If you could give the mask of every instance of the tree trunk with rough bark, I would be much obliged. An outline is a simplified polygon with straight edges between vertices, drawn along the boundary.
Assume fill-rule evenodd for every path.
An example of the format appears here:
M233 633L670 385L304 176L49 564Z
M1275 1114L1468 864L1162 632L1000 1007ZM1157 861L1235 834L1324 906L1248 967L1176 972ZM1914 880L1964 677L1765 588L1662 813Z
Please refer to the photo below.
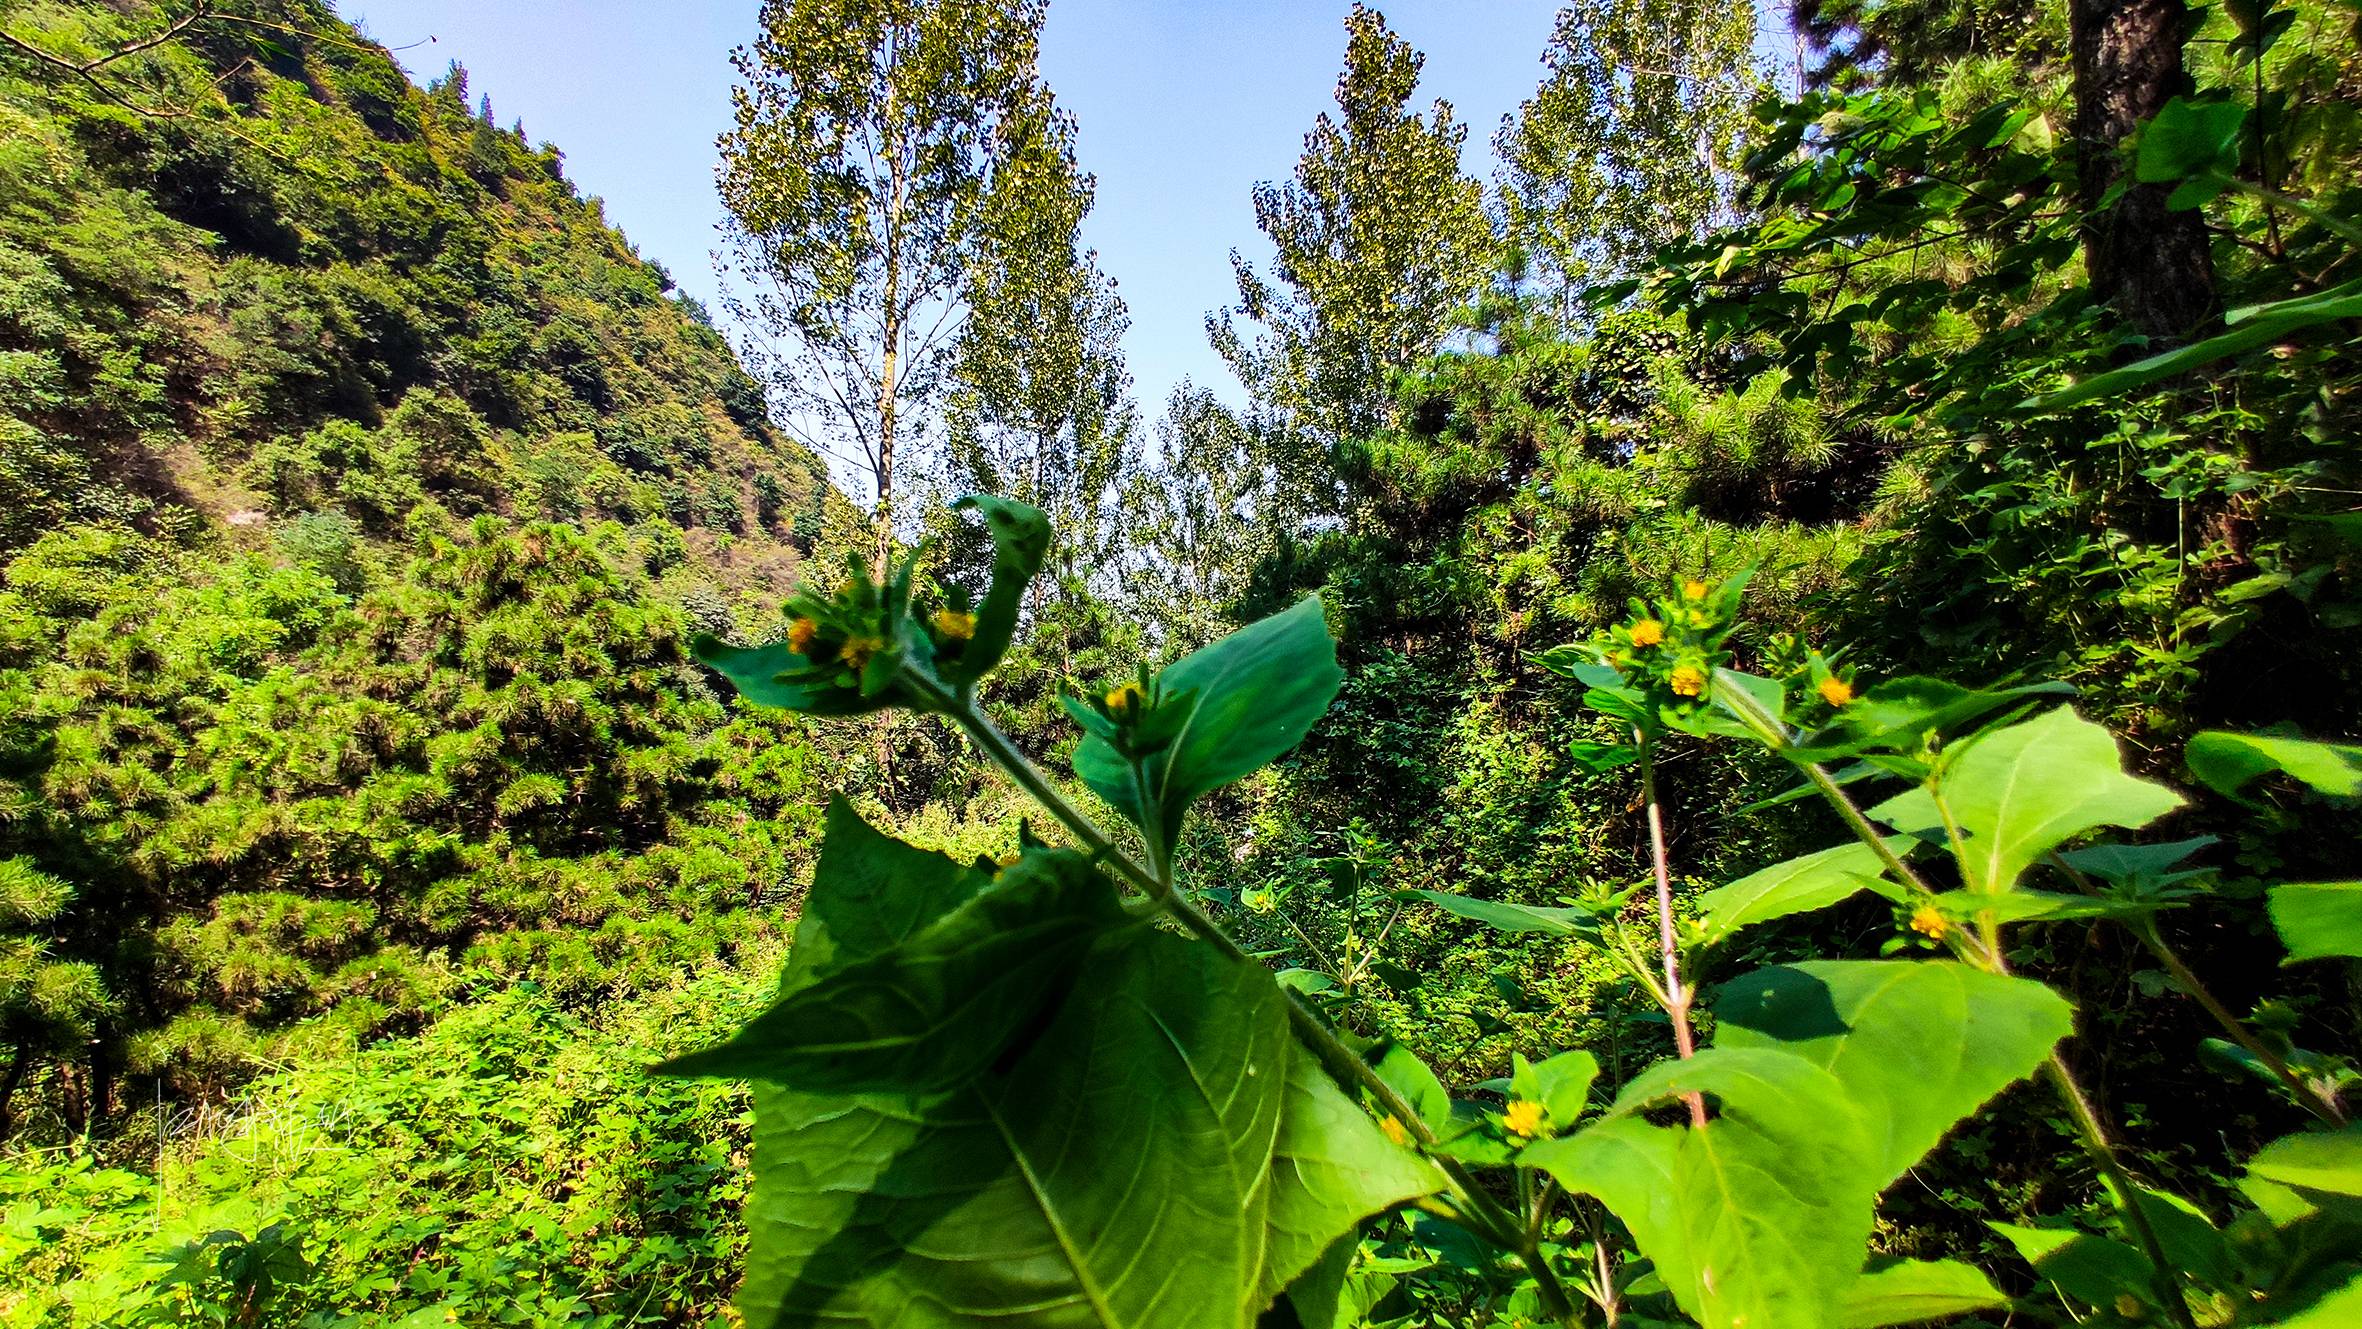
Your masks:
M2075 106L2072 130L2077 147L2078 201L2086 215L2083 226L2087 265L2094 297L2116 309L2138 331L2155 339L2181 339L2221 316L2207 233L2197 210L2173 212L2166 209L2167 187L2134 184L2109 204L2106 197L2128 172L2120 144L2174 95L2190 90L2182 56L2189 23L2182 0L2070 0L2070 46Z

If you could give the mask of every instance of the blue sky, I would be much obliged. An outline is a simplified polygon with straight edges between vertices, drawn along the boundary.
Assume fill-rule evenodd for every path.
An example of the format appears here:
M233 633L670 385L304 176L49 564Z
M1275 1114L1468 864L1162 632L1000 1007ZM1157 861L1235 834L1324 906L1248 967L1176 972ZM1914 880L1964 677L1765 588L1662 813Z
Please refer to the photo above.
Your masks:
M1129 303L1134 324L1126 345L1145 415L1156 417L1171 386L1187 375L1235 400L1235 384L1204 342L1203 317L1235 292L1227 255L1234 246L1258 263L1268 252L1255 229L1249 191L1255 182L1287 176L1316 113L1329 106L1343 50L1344 0L1052 0L1042 56L1046 79L1079 120L1081 161L1099 180L1098 203L1085 232ZM753 36L756 0L345 0L342 11L395 53L421 83L459 59L504 126L521 117L530 138L558 143L581 190L596 195L643 254L665 263L686 290L712 303L714 227L720 212L713 188L714 137L728 124L729 49ZM1380 5L1392 26L1428 56L1420 100L1449 99L1469 134L1468 168L1490 177L1489 139L1499 120L1535 87L1557 0L1398 0Z

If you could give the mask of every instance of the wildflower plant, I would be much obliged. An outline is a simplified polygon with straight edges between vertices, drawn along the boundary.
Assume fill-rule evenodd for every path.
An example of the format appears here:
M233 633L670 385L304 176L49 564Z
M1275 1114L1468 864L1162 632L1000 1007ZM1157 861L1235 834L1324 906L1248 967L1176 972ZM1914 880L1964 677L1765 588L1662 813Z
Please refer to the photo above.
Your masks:
M1041 513L1006 500L974 499L997 543L992 587L977 607L919 603L908 571L791 601L784 642L700 650L749 700L834 716L898 705L940 715L1040 803L1067 842L1027 837L1012 861L964 863L896 841L837 803L776 1000L728 1041L668 1064L673 1072L756 1082L750 1260L738 1307L752 1326L974 1324L1162 1329L1358 1322L1379 1272L1359 1254L1373 1222L1406 1213L1433 1270L1446 1259L1509 1321L1794 1329L1902 1324L2012 1304L1984 1272L1960 1262L1872 1258L1877 1199L1959 1122L2019 1079L2047 1079L2118 1203L2114 1220L2083 1231L1995 1227L2080 1314L2171 1323L2299 1324L2362 1274L2362 1139L2347 1131L2335 1062L2204 999L2234 1048L2325 1128L2272 1145L2250 1169L2257 1214L2229 1233L2129 1175L2099 1105L2058 1052L2075 1015L2064 997L2012 968L2011 932L2060 920L2122 922L2200 994L2151 921L2203 895L2184 859L2199 846L2087 841L2149 825L2182 805L2179 794L2125 772L2113 740L2040 684L1977 691L1922 677L1864 684L1832 658L1792 642L1774 646L1771 675L1741 672L1733 647L1744 580L1686 584L1590 642L1546 656L1624 736L1574 754L1603 779L1635 767L1652 832L1653 919L1630 918L1640 887L1586 884L1552 908L1383 888L1362 930L1377 853L1352 827L1334 875L1357 920L1333 973L1270 970L1207 912L1213 899L1280 914L1286 898L1177 878L1173 850L1194 801L1281 758L1325 715L1342 677L1317 596L1162 667L1065 701L1081 732L1072 773L1130 826L1101 826L990 722L975 693L1006 647L1049 534ZM1495 928L1588 941L1618 959L1668 1014L1678 1055L1611 1086L1587 1050L1514 1061L1484 1099L1457 1099L1408 1046L1333 1025L1404 907L1425 902ZM1678 917L1654 772L1666 741L1755 743L1794 769L1838 814L1853 838L1706 892ZM1697 981L1746 929L1871 892L1886 898L1897 922L1886 959L1805 961L1736 975L1714 990L1712 1041L1696 1037ZM2300 741L2211 734L2191 748L2193 770L2232 789L2272 772L2361 785L2362 754ZM2351 919L2362 885L2302 883L2275 889L2272 912L2298 958L2362 953ZM1901 787L1866 807L1855 795L1875 780Z

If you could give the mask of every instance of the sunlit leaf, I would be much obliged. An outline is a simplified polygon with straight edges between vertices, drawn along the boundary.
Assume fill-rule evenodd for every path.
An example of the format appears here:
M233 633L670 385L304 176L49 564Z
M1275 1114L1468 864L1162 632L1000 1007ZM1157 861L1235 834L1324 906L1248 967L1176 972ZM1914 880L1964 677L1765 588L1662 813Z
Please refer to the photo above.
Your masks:
M1204 793L1257 771L1295 747L1326 712L1343 679L1317 595L1284 612L1249 625L1175 662L1157 675L1154 692L1181 713L1164 721L1172 726L1171 740L1145 757L1140 777L1108 738L1090 732L1077 747L1073 765L1086 784L1143 827L1154 827L1171 844L1189 804Z
M2215 791L2234 796L2256 779L2278 771L2322 793L2340 797L2362 796L2362 745L2329 743L2275 735L2206 731L2193 736L2184 752L2192 774Z
M1421 890L1416 895L1456 915L1507 932L1540 932L1566 936L1578 932L1580 922L1593 917L1593 911L1575 907L1546 907L1485 900L1444 892Z
M1775 865L1700 895L1701 925L1707 945L1722 942L1746 927L1769 920L1828 907L1881 883L1885 869L1876 852L1860 841L1849 842ZM1886 845L1899 856L1907 854L1917 842L1900 836L1887 838Z
M2032 863L2073 837L2101 826L2140 827L2181 806L2182 799L2169 789L2125 774L2115 739L2103 728L2062 707L2000 730L1981 732L1953 756L1941 780L1951 819L1966 837L1959 855L1967 889L1990 894L2009 890ZM1870 816L1908 832L1944 825L1927 790L1913 789L1871 810Z
M2341 957L2362 957L2362 882L2290 884L2273 887L2268 892L2267 905L2272 921L2289 951L2289 962Z
M1878 1329L2006 1306L2009 1300L1980 1269L1957 1261L1892 1260L1873 1264L1850 1289L1837 1323L1841 1329Z
M1828 1071L1843 1085L1874 1145L1877 1187L1883 1189L1935 1146L1951 1128L2009 1085L2032 1073L2073 1026L2068 1001L2034 980L1989 974L1952 961L1822 961L1763 969L1725 985L1714 996L1717 1048L1778 1050L1799 1056Z
M1547 1170L1571 1191L1596 1196L1623 1220L1682 1310L1712 1329L1827 1329L1830 1307L1843 1305L1861 1269L1871 1224L1878 1151L1860 1115L1835 1077L1802 1057L1778 1051L1716 1047L1687 1060L1660 1063L1628 1085L1605 1120L1581 1132L1528 1146L1521 1161ZM1653 1125L1638 1113L1689 1092L1710 1094L1718 1112L1707 1129Z

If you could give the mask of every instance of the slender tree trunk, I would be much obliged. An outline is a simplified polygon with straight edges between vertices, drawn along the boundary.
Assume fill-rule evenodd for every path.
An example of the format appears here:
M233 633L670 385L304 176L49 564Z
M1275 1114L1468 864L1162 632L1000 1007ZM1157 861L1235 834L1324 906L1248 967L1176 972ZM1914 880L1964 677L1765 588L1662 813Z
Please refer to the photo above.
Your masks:
M0 1076L0 1143L4 1143L12 1135L14 1128L13 1097L32 1061L30 1046L20 1044L16 1048L4 1076Z
M2073 124L2087 266L2095 298L2115 308L2138 331L2153 338L2181 338L2215 319L2221 311L2206 231L2197 210L2171 212L2165 208L2168 188L2135 184L2111 204L2102 203L2126 172L2120 146L2133 130L2191 84L2182 62L2188 19L2183 0L2070 0L2070 45L2075 104Z
M879 443L875 476L877 492L873 537L873 567L881 579L886 575L893 541L893 493L895 480L896 450L898 347L900 320L891 310L898 296L898 263L890 248L886 266L887 332L884 343L878 402Z

